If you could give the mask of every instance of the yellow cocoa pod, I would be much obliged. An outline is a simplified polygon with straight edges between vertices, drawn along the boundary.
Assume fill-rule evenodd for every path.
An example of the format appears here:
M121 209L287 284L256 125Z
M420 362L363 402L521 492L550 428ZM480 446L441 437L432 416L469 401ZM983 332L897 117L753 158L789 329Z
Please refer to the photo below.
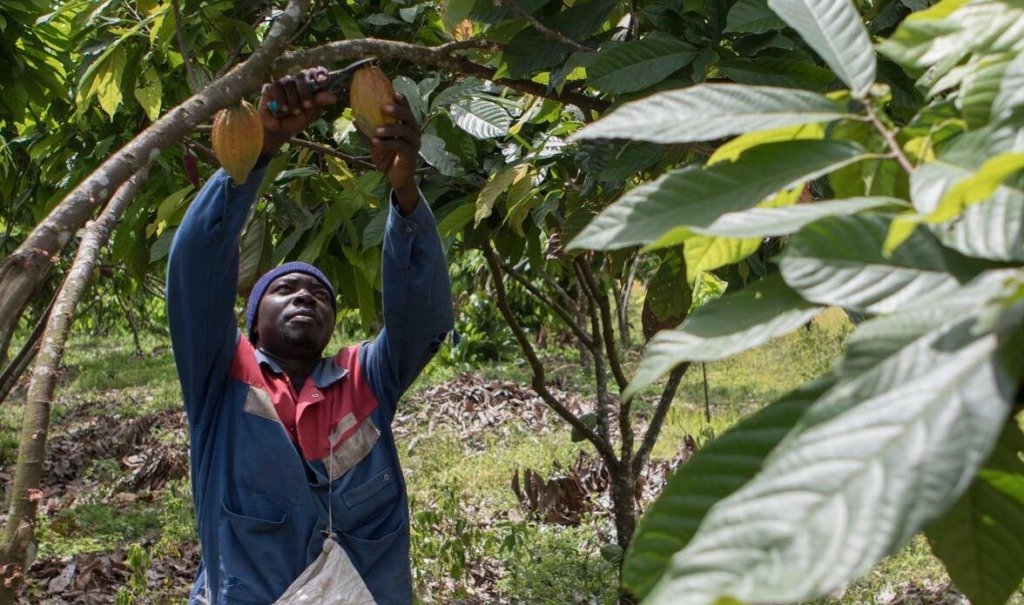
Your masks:
M452 31L452 36L455 41L465 41L471 39L473 36L474 31L473 22L469 19L465 19L457 24Z
M395 103L395 91L389 79L379 68L370 66L357 70L353 75L350 91L350 105L356 126L365 136L372 138L377 127L387 124L392 124L398 121L395 117L385 114L383 110L385 105Z
M224 169L236 183L244 183L257 161L263 145L263 125L257 112L249 103L242 101L239 105L223 109L215 116L212 133L212 145L214 154Z

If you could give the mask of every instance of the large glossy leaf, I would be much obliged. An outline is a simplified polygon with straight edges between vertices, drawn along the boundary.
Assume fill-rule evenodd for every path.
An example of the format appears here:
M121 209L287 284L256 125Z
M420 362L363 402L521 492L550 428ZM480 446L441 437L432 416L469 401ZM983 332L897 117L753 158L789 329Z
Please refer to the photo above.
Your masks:
M1002 0L975 0L970 2L941 2L927 10L911 13L888 39L879 44L879 50L904 66L920 71L928 68L931 79L940 77L972 53L1004 52L1024 49L1024 7L1017 2L1006 2Z
M784 28L785 24L766 4L763 0L738 0L729 11L724 32L729 33L749 33L758 34Z
M506 136L511 123L511 118L505 109L495 103L479 99L468 99L452 105L450 110L452 119L459 127L478 139L485 139Z
M1004 117L1015 108L1024 105L1024 53L1020 53L1009 65L1003 75L998 94L992 103L992 116Z
M571 140L593 138L624 138L662 143L683 143L715 139L748 132L802 124L834 121L848 116L839 105L823 96L811 92L792 89L731 84L702 84L696 86L659 93L627 104L575 134Z
M640 40L618 43L597 53L590 61L587 71L587 83L598 90L609 93L624 93L643 89L660 82L692 61L697 55L697 49L685 41L667 35L655 32Z
M854 97L863 97L876 79L876 63L869 35L857 11L850 0L768 0L768 5L800 35L850 88Z
M863 158L865 152L854 144L836 141L792 141L765 144L747 151L734 163L722 163L706 168L688 167L667 173L656 180L629 191L606 209L570 243L570 248L613 249L652 242L674 229L707 226L724 213L748 209L778 190L815 177Z
M961 257L946 252L934 235L922 228L915 230L906 243L887 257L882 252L890 221L885 216L855 215L829 217L807 226L794 236L781 256L780 269L786 282L808 300L823 304L836 305L861 312L878 313L893 311L929 292L954 290L960 285Z
M742 84L806 89L824 92L835 79L834 74L826 68L820 67L808 60L799 60L765 56L750 59L740 58L721 59L718 63L718 71L729 79Z
M777 273L741 290L708 303L691 314L677 329L659 332L650 343L636 374L622 396L626 397L648 386L682 362L718 360L755 347L801 326L820 312L822 307L806 301L784 283Z
M952 508L926 531L934 553L942 560L955 584L975 605L1001 605L1008 600L1024 579L1024 454L1024 433L1012 417L1006 424L993 453L968 490Z
M728 237L763 237L789 235L798 231L806 225L829 216L842 216L856 214L866 210L891 206L905 206L906 202L897 198L877 197L862 197L839 200L832 200L771 208L756 207L746 210L724 214L705 227L693 228L695 232Z
M756 477L711 509L687 547L672 558L669 570L648 597L650 603L712 603L724 597L753 602L797 602L825 595L856 577L907 541L957 500L987 458L1009 412L1016 380L1006 375L997 360L998 335L977 327L983 301L977 300L970 314L949 317L940 325L904 340L896 350L886 347L874 352L868 346L862 355L861 372L844 376L801 419L804 428L776 447ZM807 415L822 404L835 412L816 423L806 423ZM918 309L909 308L899 315L911 323Z
M944 190L940 201L928 215L929 220L935 222L945 221L956 217L967 207L985 200L997 192L1008 178L1024 169L1024 152L1007 152L995 156L987 160L972 174L961 180L953 181L967 173L961 169L943 166L944 174L939 178L933 180L933 184L929 185L929 190L940 187ZM923 191L919 176L916 173L913 177L914 191L920 198ZM932 171L925 171L925 177L932 176Z
M713 504L729 495L746 483L761 469L762 462L779 443L808 407L831 384L825 380L807 385L770 404L738 423L726 433L715 439L692 458L678 468L668 480L661 494L644 516L627 552L623 569L623 582L641 597L646 595L669 566L672 556L686 545Z
M970 206L958 217L946 223L932 226L943 244L969 256L1000 261L1024 262L1024 193L1007 187L1001 187L987 201Z
M985 125L989 120L991 109L1000 89L1003 76L1015 53L1001 53L993 55L985 56L970 66L970 70L965 76L961 85L959 103L962 114L970 127L975 128Z

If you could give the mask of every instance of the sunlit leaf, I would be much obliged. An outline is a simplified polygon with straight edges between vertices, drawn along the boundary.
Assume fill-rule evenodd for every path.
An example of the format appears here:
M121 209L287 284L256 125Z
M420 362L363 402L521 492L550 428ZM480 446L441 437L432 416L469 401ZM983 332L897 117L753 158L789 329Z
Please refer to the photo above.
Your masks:
M723 214L751 208L776 191L813 178L864 157L863 149L850 143L834 141L792 141L760 145L746 152L734 163L720 163L706 169L689 167L667 173L656 180L629 191L606 209L569 245L573 248L612 249L653 242L673 229L692 227L707 227Z
M648 386L683 361L711 361L721 359L758 346L776 337L787 333L801 326L823 310L821 306L808 302L787 286L776 274L749 285L745 288L708 303L695 311L676 330L666 330L657 334L649 344L639 368L622 396L626 397Z
M850 0L768 0L768 5L800 35L850 88L854 97L863 97L876 79L876 63L869 35L857 11Z
M658 93L625 105L575 134L570 140L593 138L625 138L663 143L681 143L718 139L726 136L804 124L835 121L848 116L839 105L821 95L806 91L790 89L729 84L702 84L687 88Z
M611 93L625 93L649 87L661 81L693 60L697 53L695 47L684 41L665 34L654 32L639 40L619 43L598 52L589 62L587 73L588 84L601 91Z
M804 412L830 384L827 380L807 385L766 406L743 420L715 439L674 472L667 482L661 494L645 514L627 551L623 572L623 582L640 596L645 596L669 567L673 555L685 547L712 506L741 487L759 471L765 458L783 439Z

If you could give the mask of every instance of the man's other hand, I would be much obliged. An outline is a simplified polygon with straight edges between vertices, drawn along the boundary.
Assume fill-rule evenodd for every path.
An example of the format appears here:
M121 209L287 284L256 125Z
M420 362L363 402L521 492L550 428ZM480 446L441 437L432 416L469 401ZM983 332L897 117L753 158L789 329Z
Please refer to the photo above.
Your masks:
M324 91L315 92L312 82L326 82L329 71L323 67L314 67L282 78L273 83L263 85L259 108L259 112L264 129L263 153L273 154L286 142L320 117L325 107L335 104L338 100L334 94ZM277 116L271 113L268 106L272 100L276 102L279 111Z
M415 207L418 197L418 193L415 180L418 153L421 145L421 133L408 101L403 95L396 93L395 102L384 106L385 113L398 119L398 123L381 126L377 128L371 141L371 156L376 167L386 174L395 192L403 215L409 214Z

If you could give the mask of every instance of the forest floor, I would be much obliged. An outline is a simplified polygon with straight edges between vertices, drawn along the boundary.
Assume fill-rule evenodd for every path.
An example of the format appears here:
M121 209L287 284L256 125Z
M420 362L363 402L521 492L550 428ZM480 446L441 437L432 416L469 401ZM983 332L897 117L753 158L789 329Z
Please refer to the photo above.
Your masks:
M434 361L406 396L394 426L411 497L413 567L418 599L428 603L612 603L616 597L615 567L601 556L601 547L612 541L612 527L599 465L588 447L572 441L570 430L531 393L524 363L502 362L471 368ZM144 338L141 356L126 338L78 339L70 345L53 413L38 530L39 548L22 602L34 604L184 603L198 558L188 473L186 427L172 358L165 338ZM712 421L705 421L703 368L695 364L684 378L647 472L648 493L658 488L674 463L750 411L829 369L850 329L843 315L833 313L794 333L732 359L705 365ZM965 603L920 535L904 549L823 603ZM24 392L0 407L0 486L6 490L12 477ZM576 362L554 353L546 361L558 390L573 406L587 407L589 387ZM568 478L587 492L554 493L541 508L522 495L528 485L543 490L551 478ZM1024 603L1020 590L1011 602ZM640 418L651 410L639 407Z

